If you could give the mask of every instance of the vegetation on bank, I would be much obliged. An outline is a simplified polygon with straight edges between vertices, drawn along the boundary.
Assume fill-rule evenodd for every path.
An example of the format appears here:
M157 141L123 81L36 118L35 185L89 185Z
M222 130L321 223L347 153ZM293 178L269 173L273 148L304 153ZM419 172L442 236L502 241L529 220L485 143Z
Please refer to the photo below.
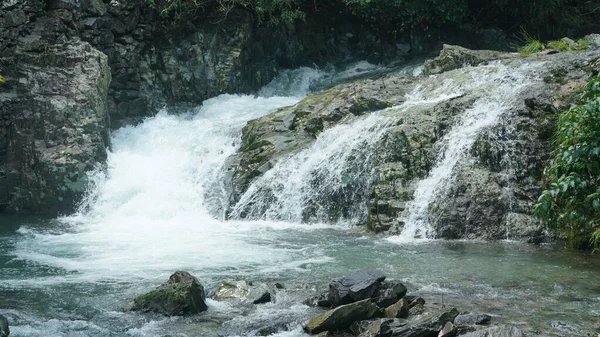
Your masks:
M500 27L511 33L517 32L521 27L543 37L561 36L573 34L582 29L589 31L589 25L597 27L597 11L592 2L576 2L564 0L543 0L533 1L511 0L326 0L144 0L146 4L155 9L164 17L168 17L176 20L200 14L214 13L223 16L236 7L249 9L255 12L260 22L268 24L291 22L304 19L312 13L325 12L341 16L350 14L385 31L398 32L417 27L423 30L448 24L472 23L485 27Z
M555 136L555 147L551 164L545 173L549 187L540 196L535 206L535 212L545 220L550 228L567 241L571 247L600 249L600 79L597 74L586 86L578 98L578 102L559 116Z

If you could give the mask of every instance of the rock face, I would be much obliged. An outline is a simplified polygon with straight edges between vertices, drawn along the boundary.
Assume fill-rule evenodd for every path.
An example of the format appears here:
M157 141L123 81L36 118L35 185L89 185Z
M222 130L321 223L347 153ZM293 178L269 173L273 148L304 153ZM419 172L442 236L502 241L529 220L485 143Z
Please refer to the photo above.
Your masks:
M106 56L94 49L87 43L75 39L53 44L42 44L41 37L46 26L42 25L28 35L29 40L18 46L10 58L17 63L4 74L8 82L0 86L0 211L55 214L70 212L81 197L87 185L87 172L106 159L106 150L109 144L106 104L110 73Z
M135 298L131 310L138 311L159 313L169 316L192 315L207 310L207 306L205 302L205 295L204 288L197 278L184 271L176 271L169 279L166 283L148 293Z
M586 83L600 53L598 47L582 53L567 52L524 59L514 54L472 50L446 45L441 56L427 63L425 69L436 75L418 76L395 74L343 84L308 97L294 106L281 109L272 114L250 122L244 129L240 150L231 160L231 204L234 208L233 218L261 218L265 211L247 203L238 203L239 199L255 201L273 192L253 188L250 192L254 195L244 195L252 183L291 154L306 149L324 132L336 125L358 123L366 115L385 108L376 114L387 118L385 132L375 144L353 153L352 158L364 158L368 152L369 160L358 163L339 163L344 171L370 172L360 185L340 184L320 195L312 194L313 201L302 205L305 222L355 217L358 208L363 210L360 216L366 226L376 232L400 233L405 225L400 219L414 195L416 183L428 175L447 143L444 138L465 112L478 107L483 96L476 83L484 83L491 69L506 69L507 76L538 62L546 62L531 74L533 84L510 96L514 103L506 107L501 121L482 128L474 136L474 141L451 169L452 183L431 200L428 207L429 221L437 238L494 240L507 238L528 241L544 240L544 233L531 214L532 206L541 191L541 177L550 152L554 117L565 105L554 94L567 98ZM440 84L463 87L456 95L440 96ZM314 203L319 203L321 218L315 219ZM355 193L360 189L369 191L363 194Z
M8 321L5 316L0 315L0 337L7 337L10 335L9 324L8 326Z

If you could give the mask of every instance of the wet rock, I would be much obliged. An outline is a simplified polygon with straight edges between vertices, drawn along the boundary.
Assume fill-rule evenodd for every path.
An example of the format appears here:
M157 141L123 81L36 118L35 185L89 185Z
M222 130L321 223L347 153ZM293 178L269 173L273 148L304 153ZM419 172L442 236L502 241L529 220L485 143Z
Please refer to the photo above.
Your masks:
M340 306L313 318L304 324L304 329L311 334L317 334L324 331L332 331L349 327L353 322L361 320L366 320L380 315L381 313L379 308L368 299Z
M458 310L454 308L450 310L436 314L425 314L413 321L402 320L396 321L397 323L391 325L392 331L392 336L397 337L420 337L437 336L447 323L452 321L458 314Z
M446 322L446 323L440 332L439 331L438 337L453 337L457 335L457 331L458 331L455 325L451 322Z
M454 321L455 325L481 325L488 324L492 317L486 314L461 314L456 317Z
M409 315L409 305L408 301L404 298L403 298L399 300L394 304L390 306L385 309L384 317L391 318L407 318Z
M443 72L460 68L467 65L474 66L481 64L486 64L491 61L501 59L512 58L516 56L506 53L487 50L472 50L457 46L444 44L443 48L439 56L432 60L425 61L424 68L424 74L437 74Z
M328 298L328 292L324 292L316 296L309 298L303 302L305 304L309 306L315 306L326 307L328 308L332 306Z
M474 331L461 336L464 337L523 337L525 336L521 330L513 326L505 325L498 325L500 326L495 326L481 330Z
M348 276L332 281L329 285L328 299L332 307L372 298L376 294L379 289L380 284L386 277L380 272L376 270L362 270Z
M400 299L406 295L407 289L405 285L398 281L392 280L382 281L376 294L373 298L375 303L380 307L384 308L389 306L395 303Z
M93 48L90 44L76 39L72 39L59 43L46 45L44 52L27 50L17 47L12 56L20 61L9 69L3 69L3 74L7 79L7 83L0 86L0 115L5 120L0 127L0 211L55 215L73 212L86 190L88 183L88 174L96 165L105 161L110 143L106 104L111 75L106 55Z
M589 45L598 47L599 45L600 47L600 34L589 34L584 37L585 40Z
M7 318L2 315L0 315L0 337L8 337L10 333L8 322Z
M355 322L350 328L350 331L355 335L361 337L391 337L392 330L390 326L394 321L391 319L375 319L375 320Z
M205 294L203 285L195 277L188 273L183 271L178 271L172 275L166 283L146 294L136 297L131 310L138 311L159 313L169 316L192 315L207 310L207 306L205 302Z
M213 299L219 301L238 301L247 302L255 304L259 304L269 302L271 301L271 295L268 286L263 283L249 283L243 280L241 281L224 281L215 292Z

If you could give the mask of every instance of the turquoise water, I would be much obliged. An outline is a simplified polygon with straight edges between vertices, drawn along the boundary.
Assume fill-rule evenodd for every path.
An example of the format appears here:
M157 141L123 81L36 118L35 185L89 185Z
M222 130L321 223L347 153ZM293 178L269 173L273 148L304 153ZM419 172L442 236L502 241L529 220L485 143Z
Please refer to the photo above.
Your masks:
M316 289L323 289L329 279L363 268L378 268L389 277L404 280L411 292L423 296L431 306L457 306L460 310L483 311L493 316L494 321L516 324L533 334L538 330L542 335L561 336L583 336L596 331L600 313L600 260L597 256L555 247L537 247L516 243L433 242L415 245L395 245L380 237L368 236L355 229L322 226L314 229L306 226L299 230L259 224L251 231L236 234L242 243L274 252L279 251L286 256L273 257L274 261L246 263L234 249L220 258L231 262L220 266L201 262L207 256L198 256L198 263L193 263L183 256L181 261L173 260L151 270L131 262L127 270L115 270L112 276L106 267L98 266L99 272L95 272L93 265L83 271L69 268L69 261L75 263L84 256L73 247L49 247L50 239L73 233L58 222L33 218L1 217L0 256L0 313L8 317L12 327L12 336L164 336L168 334L182 336L253 335L259 329L277 322L291 330L283 335L302 336L298 324L317 312L300 303ZM133 297L163 282L176 269L185 269L199 277L209 291L214 290L223 279L242 279L271 282L283 282L287 289L277 294L276 303L250 308L237 308L211 301L209 312L189 318L169 318L125 312ZM188 256L203 253L200 249L187 251ZM52 259L62 260L63 267L59 267ZM119 258L127 262L130 257L125 254Z

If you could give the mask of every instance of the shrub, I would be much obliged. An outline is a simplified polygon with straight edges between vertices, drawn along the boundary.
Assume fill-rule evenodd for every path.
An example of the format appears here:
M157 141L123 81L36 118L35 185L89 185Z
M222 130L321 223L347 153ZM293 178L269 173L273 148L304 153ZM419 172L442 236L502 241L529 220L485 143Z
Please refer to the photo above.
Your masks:
M600 80L597 74L585 87L579 98L579 104L573 105L570 109L559 116L555 139L553 157L551 164L545 172L548 183L548 187L540 196L534 208L534 212L545 220L551 229L567 240L570 246L581 248L590 248L598 249L600 245Z

